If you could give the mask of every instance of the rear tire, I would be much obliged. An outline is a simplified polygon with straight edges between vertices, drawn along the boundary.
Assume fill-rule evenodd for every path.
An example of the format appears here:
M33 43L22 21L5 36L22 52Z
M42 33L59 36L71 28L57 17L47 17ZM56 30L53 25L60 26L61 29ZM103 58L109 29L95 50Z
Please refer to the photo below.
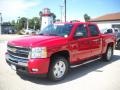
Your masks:
M50 67L50 69L48 74L48 78L53 81L58 81L63 79L67 73L69 68L69 65L67 60L65 60L67 59L61 56L55 56L52 61Z
M120 50L120 41L118 41L116 47L117 50Z
M113 47L112 46L108 46L108 47L105 54L104 54L102 59L105 61L110 61L113 55Z

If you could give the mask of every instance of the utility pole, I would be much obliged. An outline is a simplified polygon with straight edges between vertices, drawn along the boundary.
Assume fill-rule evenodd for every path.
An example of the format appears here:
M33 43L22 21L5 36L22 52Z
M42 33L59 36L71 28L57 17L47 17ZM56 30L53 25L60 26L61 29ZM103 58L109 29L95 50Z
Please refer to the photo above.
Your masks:
M19 30L20 21L20 17L18 17L17 22L17 30Z
M61 5L60 4L61 16L61 20L60 20L62 23L63 19L63 7L65 6Z
M27 19L27 25L26 29L28 30L29 29L29 25L28 18Z
M34 31L36 28L36 23L37 23L35 19L34 21Z
M0 34L2 34L2 13L0 13Z
M64 4L65 10L65 23L66 21L66 0L64 0Z

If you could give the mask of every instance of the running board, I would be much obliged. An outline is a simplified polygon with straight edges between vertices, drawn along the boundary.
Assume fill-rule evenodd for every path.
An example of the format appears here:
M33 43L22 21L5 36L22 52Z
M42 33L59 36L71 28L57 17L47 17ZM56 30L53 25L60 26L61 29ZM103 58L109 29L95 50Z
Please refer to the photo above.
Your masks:
M101 59L101 57L91 60L85 62L77 65L71 65L70 68L73 68L78 67L85 64L95 61L99 59Z

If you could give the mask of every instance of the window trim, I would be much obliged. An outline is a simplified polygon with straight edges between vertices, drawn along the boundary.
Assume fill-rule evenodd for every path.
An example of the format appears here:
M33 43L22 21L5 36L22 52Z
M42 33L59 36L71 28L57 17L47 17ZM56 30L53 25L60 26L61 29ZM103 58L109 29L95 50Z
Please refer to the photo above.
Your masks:
M98 28L95 24L88 24L89 34L90 32L90 37L93 37L101 35L100 34L100 32ZM95 26L97 30L95 30L99 33L97 35L93 35L92 36L91 31L89 27L91 26Z
M87 24L80 24L76 26L73 36L75 39L75 36L77 29L80 25L84 25L82 26L86 25L86 27L83 27L86 29L87 35L84 37L80 37L76 39L84 38L88 38L89 36L87 26Z

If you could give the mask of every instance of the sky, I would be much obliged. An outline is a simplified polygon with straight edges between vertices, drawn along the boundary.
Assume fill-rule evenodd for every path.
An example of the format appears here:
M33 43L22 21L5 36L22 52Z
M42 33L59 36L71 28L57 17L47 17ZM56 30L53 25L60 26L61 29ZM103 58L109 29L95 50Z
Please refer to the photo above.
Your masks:
M35 17L39 17L39 11L40 11L44 8L49 8L51 11L52 12L56 14L57 18L57 19L61 19L61 10L60 6L63 5L64 0L0 0L0 13L2 13L3 21L5 22L15 20L19 19L17 18L20 17L25 17L30 18ZM86 12L91 18L96 18L96 17L110 13L113 13L120 12L120 0L66 0L67 2L67 21L73 20L74 19L82 21L84 20L83 16Z

